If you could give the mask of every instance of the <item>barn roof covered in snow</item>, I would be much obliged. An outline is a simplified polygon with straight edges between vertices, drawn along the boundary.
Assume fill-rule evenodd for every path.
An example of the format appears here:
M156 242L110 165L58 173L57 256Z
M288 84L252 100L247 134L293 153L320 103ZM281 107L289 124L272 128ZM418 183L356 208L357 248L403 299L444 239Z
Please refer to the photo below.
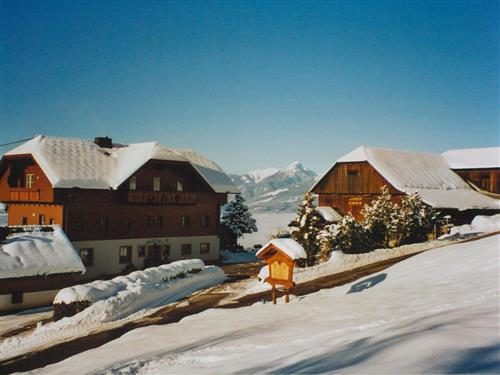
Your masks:
M42 275L70 273L81 273L85 272L85 268L77 252L60 227L54 226L53 231L41 232L37 231L31 232L24 232L15 234L3 241L0 245L0 279L26 277Z
M293 239L289 238L280 238L278 239L273 239L261 248L256 254L257 257L267 251L267 250L271 245L277 248L284 253L293 260L301 259L303 258L307 258L307 255L304 249L298 242Z
M315 208L318 213L325 221L330 222L337 222L342 220L342 215L332 208L333 207L327 206L319 206Z
M498 201L475 191L459 176L451 170L445 158L441 155L425 153L361 146L337 160L335 164L346 162L367 162L395 188L406 193L418 193L424 202L434 207L441 208L453 208L461 210L472 209L499 209L500 205ZM312 191L326 175L325 175L313 186Z
M470 169L493 168L500 168L500 147L491 147L487 148L481 148L459 149L448 150L442 154L452 169Z
M156 142L139 143L127 145L113 145L113 148L103 148L91 141L40 135L6 153L5 156L30 154L40 166L53 186L57 188L70 188L74 187L94 189L116 189L149 160L164 160L188 162L212 188L216 193L240 193L235 185L218 165L202 156L190 150L180 150L166 147Z

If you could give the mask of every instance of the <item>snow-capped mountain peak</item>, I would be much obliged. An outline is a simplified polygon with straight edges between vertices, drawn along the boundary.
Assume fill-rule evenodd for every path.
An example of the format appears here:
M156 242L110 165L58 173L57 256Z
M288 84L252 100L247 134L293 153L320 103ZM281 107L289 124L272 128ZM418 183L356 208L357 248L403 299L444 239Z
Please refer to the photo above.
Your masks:
M250 177L255 183L258 183L263 180L273 175L279 171L279 169L275 168L265 168L267 169L256 170L250 171L245 174L246 175Z
M269 168L251 171L242 175L234 175L230 176L242 192L243 196L247 199L247 203L250 209L255 212L295 212L298 203L303 197L304 193L312 186L317 177L316 173L306 168L297 160L281 170L274 168Z

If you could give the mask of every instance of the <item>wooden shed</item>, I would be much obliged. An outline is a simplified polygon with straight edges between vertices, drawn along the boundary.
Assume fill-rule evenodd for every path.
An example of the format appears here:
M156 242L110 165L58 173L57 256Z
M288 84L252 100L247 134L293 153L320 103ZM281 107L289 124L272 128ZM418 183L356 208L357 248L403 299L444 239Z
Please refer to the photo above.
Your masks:
M307 258L306 250L296 241L289 238L283 239L273 239L259 250L256 255L257 257L266 261L268 265L268 275L265 281L272 285L272 291L273 303L276 303L276 286L283 286L286 290L286 302L288 302L289 296L289 289L294 285L293 280L293 270L295 265L295 261L299 259Z

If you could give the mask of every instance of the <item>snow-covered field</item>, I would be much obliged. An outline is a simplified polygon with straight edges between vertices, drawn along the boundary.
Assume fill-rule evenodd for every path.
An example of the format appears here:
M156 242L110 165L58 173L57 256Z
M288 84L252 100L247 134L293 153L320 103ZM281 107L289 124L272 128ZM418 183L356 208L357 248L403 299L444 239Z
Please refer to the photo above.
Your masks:
M137 329L101 347L87 351L35 372L48 374L105 373L147 373L152 374L175 373L318 373L333 372L368 373L426 373L497 372L500 364L499 281L500 234L482 239L449 246L420 254L360 281L291 300L290 305L281 302L277 305L258 303L250 307L235 309L213 309L184 319L178 323Z
M256 220L256 224L259 232L244 235L240 240L239 243L246 248L250 248L257 244L263 245L271 239L271 235L279 228L284 229L289 229L288 225L296 215L295 213L273 213L255 214L254 212L253 216Z
M171 273L173 263L162 272L161 267L153 268L143 271L137 271L128 276L129 282L119 283L114 280L127 278L127 276L122 276L107 282L100 281L64 289L56 296L56 302L71 302L83 300L93 302L90 306L73 316L39 326L34 330L22 335L9 338L0 343L0 351L2 360L47 347L95 332L112 329L154 313L157 308L181 299L198 290L220 284L226 279L226 275L219 267L211 266L206 267L200 272L163 282L155 280ZM205 264L200 260L190 260L196 266ZM190 263L189 260L176 263ZM184 264L185 268L189 268L190 264ZM153 273L159 273L158 278Z

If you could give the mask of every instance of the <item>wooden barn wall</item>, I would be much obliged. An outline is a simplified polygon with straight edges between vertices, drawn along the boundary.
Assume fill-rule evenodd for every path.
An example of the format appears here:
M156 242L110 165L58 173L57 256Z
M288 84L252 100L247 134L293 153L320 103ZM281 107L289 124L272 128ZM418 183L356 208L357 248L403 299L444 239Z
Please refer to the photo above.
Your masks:
M314 192L318 194L379 194L381 187L385 185L388 187L391 194L396 194L400 193L367 162L352 162L350 163L339 163L325 175L318 185L315 187ZM350 177L349 174L353 172L357 172L357 177Z
M500 194L500 168L492 168L488 169L479 169L453 170L466 181L472 182L473 184L481 189L488 191L492 193Z

